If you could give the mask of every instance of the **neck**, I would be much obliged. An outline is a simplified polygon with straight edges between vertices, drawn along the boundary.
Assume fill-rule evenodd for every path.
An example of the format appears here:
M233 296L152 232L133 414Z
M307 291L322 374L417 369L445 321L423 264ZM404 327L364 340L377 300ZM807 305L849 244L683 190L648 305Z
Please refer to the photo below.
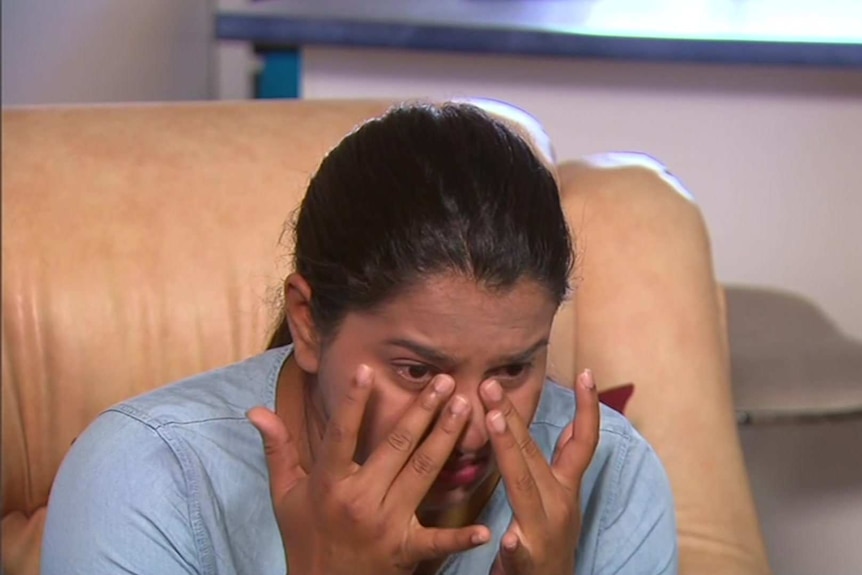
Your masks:
M286 425L291 437L296 439L300 458L300 465L306 472L310 472L325 429L325 420L322 416L322 403L314 391L314 376L303 371L291 356L287 359L279 376L276 391L276 412Z

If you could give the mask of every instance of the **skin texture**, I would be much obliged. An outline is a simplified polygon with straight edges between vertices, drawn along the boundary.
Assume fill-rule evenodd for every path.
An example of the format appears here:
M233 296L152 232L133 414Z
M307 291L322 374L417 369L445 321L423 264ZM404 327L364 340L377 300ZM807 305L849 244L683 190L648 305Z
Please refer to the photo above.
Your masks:
M572 573L580 524L578 495L581 477L593 454L598 436L598 404L591 373L582 374L577 390L581 407L577 420L563 435L552 465L547 464L527 431L544 384L548 337L556 307L548 292L537 283L524 279L508 290L493 292L461 275L441 274L426 279L370 311L349 313L335 333L325 340L316 330L309 309L311 290L301 276L291 275L286 282L287 311L296 352L282 374L277 401L278 416L258 407L248 416L262 434L269 463L274 502L292 573L409 573L432 568L448 555L485 543L491 538L486 527L470 525L499 474L506 483L516 518L505 535L494 571L511 575ZM486 461L484 476L468 486L444 486L434 480L443 464L451 460L478 459Z

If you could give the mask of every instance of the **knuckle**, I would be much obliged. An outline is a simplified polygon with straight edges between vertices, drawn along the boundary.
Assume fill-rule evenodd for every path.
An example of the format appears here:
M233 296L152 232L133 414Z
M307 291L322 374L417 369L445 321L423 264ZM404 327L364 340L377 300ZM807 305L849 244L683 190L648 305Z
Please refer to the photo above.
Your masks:
M528 493L534 490L536 487L535 481L532 475L529 471L525 471L516 478L514 485L516 490L523 493Z
M570 525L574 524L580 520L580 513L576 506L562 506L563 509L561 522L565 525Z
M357 524L366 522L370 516L367 506L362 500L357 498L352 500L341 502L341 508L342 512L347 521L353 524Z
M419 405L422 410L429 412L434 412L437 407L439 402L438 395L433 392L426 392L421 395L419 401Z
M503 449L507 450L520 449L517 441L510 431L506 430L508 431L500 438L500 444Z
M440 531L436 531L430 539L429 544L429 548L428 550L431 555L436 557L444 554L445 550L445 546L443 543L443 533Z
M511 401L505 400L499 409L508 422L512 417L517 414Z
M332 441L338 443L342 443L348 441L351 437L351 432L344 426L336 422L331 422L329 427L329 431L330 437Z
M540 453L537 445L530 435L526 435L528 436L519 442L519 447L521 451L527 459L534 459L539 456Z
M343 401L348 404L352 405L358 403L360 399L360 396L358 391L351 386L343 395Z
M438 465L433 458L422 452L417 452L411 460L411 465L416 473L422 476L426 476L434 474L437 470L439 466Z
M388 435L387 442L394 450L401 452L408 452L412 450L414 442L413 435L408 431L403 429L396 429Z
M437 428L447 435L453 435L460 431L460 430L466 422L466 420L460 419L453 417L441 417L438 423Z
M285 444L281 443L276 443L264 442L264 452L266 456L277 456L281 454L285 447Z

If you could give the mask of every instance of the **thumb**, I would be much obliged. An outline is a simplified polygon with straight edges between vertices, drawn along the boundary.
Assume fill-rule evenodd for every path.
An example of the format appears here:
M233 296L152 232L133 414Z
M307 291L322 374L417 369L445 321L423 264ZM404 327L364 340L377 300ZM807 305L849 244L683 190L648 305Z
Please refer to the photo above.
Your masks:
M248 411L247 418L258 431L262 437L270 478L270 487L274 501L280 501L306 474L300 465L299 452L282 419L272 411L264 407L255 407Z
M516 534L510 531L502 538L499 556L502 570L505 575L526 575L532 572L532 562L529 552L520 539Z

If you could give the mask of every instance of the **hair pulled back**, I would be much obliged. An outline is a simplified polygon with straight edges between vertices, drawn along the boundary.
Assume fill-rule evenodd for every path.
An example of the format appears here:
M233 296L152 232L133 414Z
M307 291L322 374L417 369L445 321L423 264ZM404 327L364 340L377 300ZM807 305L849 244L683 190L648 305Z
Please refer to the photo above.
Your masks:
M326 155L310 182L294 224L294 268L311 285L311 314L322 336L330 337L348 312L371 309L428 276L448 272L463 274L490 290L507 290L524 277L540 283L559 306L568 292L573 259L572 241L560 203L558 183L527 142L503 123L470 104L402 105L354 130ZM292 342L284 314L270 341L270 349Z

